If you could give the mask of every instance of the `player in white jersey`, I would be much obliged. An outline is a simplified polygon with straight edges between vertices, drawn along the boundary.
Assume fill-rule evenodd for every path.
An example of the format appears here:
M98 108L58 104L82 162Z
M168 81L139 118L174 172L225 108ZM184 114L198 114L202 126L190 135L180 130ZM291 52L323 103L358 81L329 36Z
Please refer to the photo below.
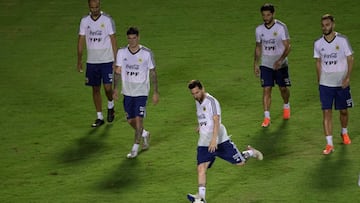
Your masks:
M87 51L86 85L92 86L92 94L93 100L97 114L97 118L91 126L95 128L104 124L104 120L102 112L101 83L103 83L106 96L108 100L107 122L112 122L115 116L114 105L112 94L113 63L117 49L115 30L115 25L113 19L100 10L100 0L88 0L88 3L90 14L81 19L79 33L77 51L77 68L79 72L83 72L82 65L83 48L86 43Z
M214 162L216 157L219 157L235 165L241 166L245 164L245 161L251 157L257 158L258 160L262 160L263 156L261 152L249 146L247 150L242 152L239 151L234 143L230 140L225 127L221 122L221 109L218 100L211 95L207 93L199 80L193 80L187 85L191 93L195 100L196 106L196 110L198 121L198 129L199 135L197 151L197 155L198 187L198 194L194 195L188 193L188 198L192 203L196 199L200 199L205 203L206 183L206 170L211 167Z
M335 24L333 16L327 14L321 17L321 23L323 36L314 42L314 57L316 61L317 74L319 85L320 100L322 105L323 115L323 127L325 136L327 141L327 144L322 154L330 154L334 149L332 137L332 113L333 103L335 103L335 109L340 111L340 123L342 128L340 135L342 136L343 144L350 144L351 142L347 129L348 121L348 108L352 107L352 100L350 92L350 77L353 67L353 51L347 37L334 31Z
M146 112L146 104L149 92L150 92L150 79L154 88L153 91L153 95L152 99L154 104L157 104L159 100L157 77L154 58L151 50L139 44L139 40L140 38L138 29L135 27L130 27L127 31L128 46L119 49L117 53L114 84L114 98L118 98L118 92L117 88L121 74L122 88L121 92L124 97L123 103L127 118L128 123L135 129L135 137L133 146L130 152L127 156L129 158L135 158L138 154L139 145L142 137L143 141L142 150L145 150L149 148L149 143L150 133L144 129L143 122Z
M290 105L289 101L290 93L288 86L291 86L288 70L288 62L287 57L290 51L290 39L288 30L285 24L278 20L274 19L275 13L275 7L271 4L264 4L260 9L264 23L258 26L257 27L255 32L256 36L256 43L254 61L254 72L257 77L260 75L261 81L261 85L263 88L263 99L264 119L262 123L262 127L268 127L270 124L270 113L271 97L272 87L277 83L283 100L283 119L288 120L290 117Z

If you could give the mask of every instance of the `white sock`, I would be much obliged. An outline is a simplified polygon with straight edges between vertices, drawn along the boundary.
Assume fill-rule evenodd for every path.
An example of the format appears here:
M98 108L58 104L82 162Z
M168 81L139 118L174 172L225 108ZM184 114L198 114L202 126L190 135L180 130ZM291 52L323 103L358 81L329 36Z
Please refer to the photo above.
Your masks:
M114 107L114 100L110 101L108 101L108 109L113 109Z
M148 136L148 134L149 132L144 129L143 128L142 137L144 137Z
M266 118L270 118L270 111L264 111L264 117Z
M326 135L327 144L333 146L332 135L328 135L327 137Z
M205 199L206 187L202 186L199 186L198 191L198 193L200 197Z
M103 112L97 112L97 118L101 120L103 120L104 119L102 113Z
M348 133L347 128L342 128L342 134L347 134Z
M137 153L139 146L139 144L134 144L132 148L132 151L136 151Z
M289 109L290 107L290 103L286 103L288 104L284 104L283 107L285 109Z

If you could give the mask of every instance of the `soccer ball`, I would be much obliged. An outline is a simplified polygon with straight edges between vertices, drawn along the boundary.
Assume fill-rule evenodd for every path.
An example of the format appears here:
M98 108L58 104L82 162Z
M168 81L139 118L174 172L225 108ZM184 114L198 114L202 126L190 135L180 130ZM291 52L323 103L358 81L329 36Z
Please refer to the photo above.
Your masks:
M195 203L205 203L201 198L197 198L192 202Z

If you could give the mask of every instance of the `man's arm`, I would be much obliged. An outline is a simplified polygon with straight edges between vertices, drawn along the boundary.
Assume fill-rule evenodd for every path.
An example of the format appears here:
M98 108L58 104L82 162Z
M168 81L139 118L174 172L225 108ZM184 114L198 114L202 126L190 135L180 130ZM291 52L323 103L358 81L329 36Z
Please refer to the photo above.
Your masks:
M254 55L254 71L256 77L257 75L257 78L260 74L259 65L261 53L261 43L257 42L256 41L256 45Z
M353 67L354 60L353 55L349 55L348 57L347 55L347 60L348 68L347 73L343 81L342 86L344 88L348 87L350 83L350 77Z
M321 59L320 58L316 58L316 64L317 78L318 84L320 80L321 70Z
M214 115L213 118L214 125L213 129L213 133L211 141L209 146L208 149L209 152L215 152L215 151L217 148L217 144L218 134L220 126L219 115Z
M77 52L77 69L79 72L83 72L82 65L82 60L83 50L85 43L85 35L79 35L78 39Z
M281 68L282 63L288 55L290 53L291 49L290 41L287 39L288 40L284 40L282 41L285 49L284 49L283 53L279 59L274 63L274 68L277 69Z
M118 100L118 85L120 80L121 74L121 67L119 66L115 66L114 75L113 86L114 84L113 93L113 98L116 100Z
M159 100L158 83L157 78L156 68L152 68L154 69L150 69L150 76L153 88L154 88L153 97L152 99L154 104L156 104L160 101Z
M115 33L111 35L110 34L110 38L113 52L114 58L114 64L116 64L116 59L118 47L117 46L116 36ZM114 66L115 68L115 65Z

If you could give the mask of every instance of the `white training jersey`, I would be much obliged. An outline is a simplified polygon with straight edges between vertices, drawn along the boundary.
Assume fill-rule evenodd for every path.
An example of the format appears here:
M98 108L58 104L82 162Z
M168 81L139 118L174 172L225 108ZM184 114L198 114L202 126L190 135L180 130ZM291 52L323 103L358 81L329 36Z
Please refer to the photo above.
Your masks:
M202 103L196 100L196 105L198 122L199 126L199 134L200 134L198 142L198 146L209 146L210 143L213 135L214 123L213 116L218 115L219 117L220 126L219 130L217 143L219 144L229 140L229 138L227 134L226 129L221 123L221 110L219 102L214 97L207 93Z
M80 24L79 35L84 35L86 40L87 52L87 63L96 63L94 64L102 63L106 63L114 61L114 56L110 36L111 35L115 34L115 24L112 18L108 15L102 12L101 13L97 20L93 20L90 14L82 18Z
M342 35L338 33L335 33L335 37L332 41L328 42L323 36L315 41L314 46L314 58L319 58L321 61L321 67L320 80L318 84L331 87L337 87L342 86L342 82L347 73L348 69L347 57L353 54L352 48L346 36Z
M140 49L135 53L131 53L128 46L119 49L117 53L116 66L121 67L122 87L122 94L128 96L148 96L150 89L150 84L149 73L150 69L155 69L155 63L152 51L144 46L140 45Z
M285 49L283 42L285 40L289 40L290 38L288 30L286 25L282 22L278 20L275 20L275 23L269 28L266 27L264 23L258 26L257 27L255 33L256 37L256 41L257 43L261 43L262 46L261 65L269 68L274 69L273 65L274 65L275 61L279 59L283 53ZM285 58L283 62L283 64L287 64L287 58Z

